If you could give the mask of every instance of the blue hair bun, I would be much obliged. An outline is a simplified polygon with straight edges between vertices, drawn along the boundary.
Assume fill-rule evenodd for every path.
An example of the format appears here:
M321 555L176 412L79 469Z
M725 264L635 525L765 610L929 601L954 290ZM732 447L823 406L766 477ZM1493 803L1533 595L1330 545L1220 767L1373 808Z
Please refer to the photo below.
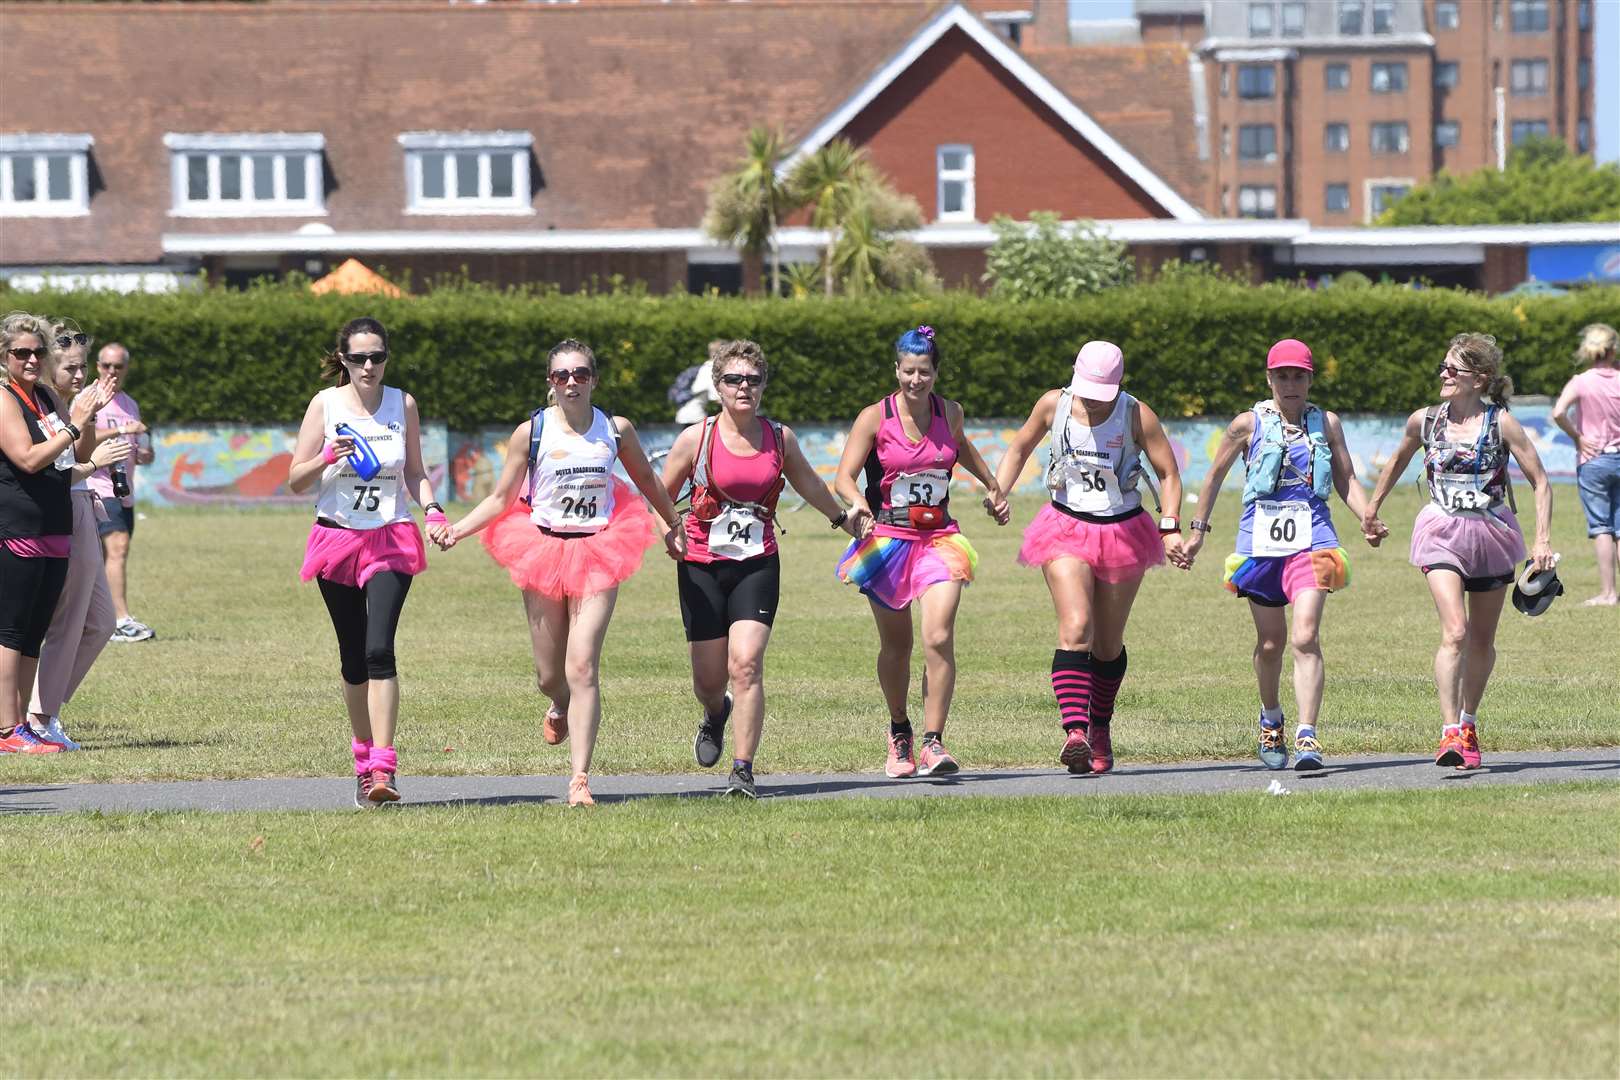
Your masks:
M896 343L896 351L902 354L923 355L932 356L936 355L936 347L934 343L935 332L931 326L923 325L901 334Z

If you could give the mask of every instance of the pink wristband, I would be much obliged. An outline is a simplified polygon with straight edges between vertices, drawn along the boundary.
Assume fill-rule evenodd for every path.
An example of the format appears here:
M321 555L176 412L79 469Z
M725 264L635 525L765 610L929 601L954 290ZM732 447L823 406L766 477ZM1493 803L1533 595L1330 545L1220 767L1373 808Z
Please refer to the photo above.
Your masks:
M425 513L425 523L430 526L447 524L448 518L441 510L430 510Z
M336 464L338 458L333 444L328 443L323 446L322 455L323 459L327 465L331 465Z

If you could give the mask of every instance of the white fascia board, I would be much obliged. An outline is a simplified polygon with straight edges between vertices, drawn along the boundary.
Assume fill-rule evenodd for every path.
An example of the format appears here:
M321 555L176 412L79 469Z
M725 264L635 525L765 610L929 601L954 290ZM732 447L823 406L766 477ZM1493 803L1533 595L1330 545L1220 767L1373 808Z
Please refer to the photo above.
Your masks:
M1201 221L1203 215L1126 149L1002 39L956 2L929 22L871 78L815 128L778 168L778 176L786 177L799 160L823 146L849 125L859 114L948 31L959 28L1014 76L1019 82L1179 221Z
M1312 229L1295 241L1296 245L1392 247L1458 244L1491 245L1518 245L1620 242L1620 223L1601 222L1558 224L1457 226L1421 226Z
M398 135L398 142L405 150L456 150L523 149L532 147L534 139L530 131L423 131L403 132Z
M166 133L163 138L164 146L172 151L214 152L219 151L296 151L317 152L325 149L325 138L323 133L299 133L279 132L237 133Z
M93 138L90 134L66 133L24 133L20 134L0 134L0 152L71 152L84 153L89 151L93 145Z
M1289 51L1314 50L1422 49L1435 47L1435 38L1427 32L1384 35L1324 36L1281 39L1278 47ZM1200 53L1253 50L1257 48L1256 39L1236 37L1202 39L1193 49Z
M1098 231L1118 241L1128 243L1183 243L1194 244L1224 242L1271 243L1289 243L1309 230L1308 222L1291 219L1205 219L1191 222L1160 219L1122 219L1095 221ZM994 233L987 224L956 225L935 224L904 234L907 238L930 248L985 248L994 242Z
M713 245L701 229L618 230L429 230L319 233L163 234L163 251L166 256L301 253L399 254L441 252L486 253L634 251L641 252L685 250Z
M1298 242L1292 249L1292 260L1295 265L1378 266L1407 265L1478 265L1484 262L1484 245L1455 243L1395 246L1324 245Z
M1213 59L1218 62L1270 62L1292 60L1298 57L1297 49L1284 47L1265 48L1223 48L1215 51Z
M1034 15L1033 11L1025 9L1019 10L1009 10L985 11L982 16L986 21L996 23L1029 23L1033 21ZM1122 20L1133 22L1135 20Z

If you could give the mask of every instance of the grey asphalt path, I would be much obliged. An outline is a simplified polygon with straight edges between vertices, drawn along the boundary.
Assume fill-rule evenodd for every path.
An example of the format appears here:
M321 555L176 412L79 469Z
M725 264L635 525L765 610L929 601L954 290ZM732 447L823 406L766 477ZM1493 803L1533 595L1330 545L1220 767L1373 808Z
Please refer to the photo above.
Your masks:
M1430 758L1410 755L1371 755L1329 759L1329 768L1316 773L1268 772L1256 762L1205 761L1123 766L1107 776L1071 776L1060 769L1037 768L967 771L953 778L892 780L879 773L809 774L757 774L761 795L769 799L950 797L971 796L1100 796L1130 794L1266 793L1274 780L1297 797L1326 791L1420 789L1484 786L1520 786L1584 780L1620 781L1620 752L1608 749L1487 754L1484 769L1470 772L1435 767ZM40 785L0 783L0 814L159 811L211 811L352 810L353 779L286 778L249 780ZM407 806L486 805L565 802L566 776L409 776L401 778ZM724 786L726 771L718 769L704 774L592 776L592 791L601 803L656 796L685 797L713 795Z

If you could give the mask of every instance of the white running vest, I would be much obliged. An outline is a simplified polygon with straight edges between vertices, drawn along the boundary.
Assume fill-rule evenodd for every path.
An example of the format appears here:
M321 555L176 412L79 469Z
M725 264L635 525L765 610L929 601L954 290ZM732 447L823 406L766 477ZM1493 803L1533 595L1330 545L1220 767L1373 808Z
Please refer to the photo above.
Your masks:
M1141 468L1139 452L1131 427L1131 405L1135 399L1121 390L1113 410L1105 422L1092 428L1074 422L1071 409L1073 396L1066 391L1060 395L1052 427L1048 487L1055 502L1082 513L1106 517L1117 516L1139 508L1142 501L1136 482Z
M321 391L324 413L324 437L327 444L337 439L336 424L345 423L361 434L381 462L381 470L369 481L363 481L346 458L326 467L322 472L316 514L349 529L375 529L400 521L411 521L403 475L406 456L406 423L403 390L384 386L381 404L373 416L348 405L343 387L334 387Z
M595 533L607 525L613 510L613 469L617 454L616 430L610 416L593 406L593 422L585 435L567 434L559 410L547 409L539 446L530 515L532 523L556 531L570 533Z

